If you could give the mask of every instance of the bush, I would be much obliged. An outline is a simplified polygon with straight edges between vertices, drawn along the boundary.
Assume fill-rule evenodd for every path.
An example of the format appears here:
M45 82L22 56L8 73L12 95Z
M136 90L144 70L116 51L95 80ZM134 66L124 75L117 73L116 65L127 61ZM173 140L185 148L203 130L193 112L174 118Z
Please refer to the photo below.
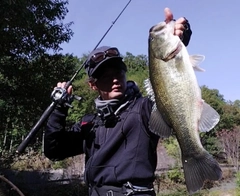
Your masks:
M181 169L176 167L177 168L173 168L173 169L168 171L167 174L168 178L172 181L176 183L182 183L186 180L184 180L184 175Z
M239 170L236 174L236 182L237 188L236 186L237 192L240 192L240 173Z

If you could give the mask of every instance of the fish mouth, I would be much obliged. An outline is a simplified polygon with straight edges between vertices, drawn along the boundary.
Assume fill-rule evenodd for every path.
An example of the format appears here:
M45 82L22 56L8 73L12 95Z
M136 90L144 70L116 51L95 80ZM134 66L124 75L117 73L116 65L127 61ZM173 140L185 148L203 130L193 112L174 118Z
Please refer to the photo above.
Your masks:
M170 53L164 58L161 59L166 62L172 59L179 53L182 48L182 46L181 42L179 42L175 50L174 50Z

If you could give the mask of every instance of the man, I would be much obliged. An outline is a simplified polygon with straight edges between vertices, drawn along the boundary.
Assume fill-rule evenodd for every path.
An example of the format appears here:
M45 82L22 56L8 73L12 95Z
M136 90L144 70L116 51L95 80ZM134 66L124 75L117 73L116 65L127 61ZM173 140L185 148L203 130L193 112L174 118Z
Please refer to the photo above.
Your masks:
M96 90L99 94L95 101L97 111L96 114L86 115L69 130L65 130L65 121L67 114L67 108L61 105L54 110L48 121L45 136L45 154L48 158L58 160L84 153L86 154L85 182L89 187L89 195L94 196L105 195L109 196L138 195L150 196L155 195L153 187L154 177L157 161L157 154L156 149L159 137L151 132L148 127L148 123L151 116L152 107L153 103L146 97L142 97L137 86L134 82L126 80L126 74L127 68L123 61L117 48L115 47L102 46L91 52L87 60L86 67L86 71L89 77L89 85L91 89ZM180 37L186 46L189 42L191 34L190 26L185 18L181 18L176 21L174 33ZM172 21L173 16L170 10L166 7L165 12L166 22ZM57 87L64 88L66 83L57 83ZM72 88L70 86L67 93L71 94Z

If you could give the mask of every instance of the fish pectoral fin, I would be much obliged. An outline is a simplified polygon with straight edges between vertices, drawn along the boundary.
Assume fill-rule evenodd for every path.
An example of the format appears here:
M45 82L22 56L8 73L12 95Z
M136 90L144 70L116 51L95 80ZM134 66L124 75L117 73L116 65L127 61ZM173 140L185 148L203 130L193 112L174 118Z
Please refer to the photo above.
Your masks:
M163 118L163 117L157 108L155 103L153 106L152 112L150 117L149 126L150 131L159 136L163 138L167 138L171 135L172 131L172 129L169 125Z
M201 117L199 123L199 131L202 132L207 132L214 128L218 123L220 119L220 116L215 109L214 109L208 104L203 100L203 109L201 115Z
M162 114L160 112L157 108L156 104L155 95L153 91L152 86L149 78L144 81L146 91L150 100L154 103L151 114L149 122L149 127L150 131L159 136L163 138L167 138L171 135L172 131L172 129L169 125L163 118Z
M205 57L206 56L200 55L191 55L189 56L190 60L190 61L194 70L197 71L204 72L205 70L200 67L199 66L200 63L204 61Z
M218 163L207 151L203 151L203 153L196 153L195 155L187 157L183 155L182 157L182 161L185 179L186 184L188 192L190 193L190 195L196 192L201 189L205 180L214 180L212 181L220 180L222 177L222 171Z

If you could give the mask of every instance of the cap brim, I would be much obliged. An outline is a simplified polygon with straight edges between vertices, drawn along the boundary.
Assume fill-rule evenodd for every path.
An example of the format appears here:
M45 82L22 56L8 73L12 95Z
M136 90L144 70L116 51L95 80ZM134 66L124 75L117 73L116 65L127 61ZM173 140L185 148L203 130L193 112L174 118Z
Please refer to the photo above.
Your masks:
M119 60L119 62L124 63L122 60L123 58L118 56L114 56L112 57L108 57L95 66L95 68L90 71L89 76L94 76L95 73L105 64L113 60L117 60L115 61Z

